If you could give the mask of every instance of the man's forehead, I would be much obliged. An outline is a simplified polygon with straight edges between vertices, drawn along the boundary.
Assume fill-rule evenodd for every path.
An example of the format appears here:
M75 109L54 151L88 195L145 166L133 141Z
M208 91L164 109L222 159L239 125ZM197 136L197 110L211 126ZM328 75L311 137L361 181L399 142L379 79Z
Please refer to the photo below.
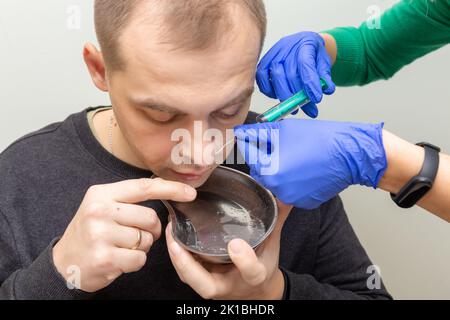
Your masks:
M134 63L139 68L148 66L161 75L165 72L171 74L173 67L177 69L200 69L208 68L210 73L220 73L224 69L232 70L245 67L256 62L259 56L261 43L257 26L249 19L245 19L237 23L235 27L227 29L217 35L217 41L205 48L191 50L182 47L177 43L171 43L170 38L163 36L168 31L164 25L164 21L160 18L150 19L141 19L138 14L136 20L129 25L121 36L120 47L126 61ZM159 16L154 13L152 15Z
M253 52L247 46L237 47L230 47L222 51L218 50L213 52L208 51L192 52L173 51L153 48L143 45L141 46L129 46L125 49L124 56L127 62L125 71L131 77L139 81L152 81L161 85L163 84L184 85L206 87L213 83L216 86L221 86L224 82L237 81L244 81L254 76L256 65L258 58L258 50L255 46Z

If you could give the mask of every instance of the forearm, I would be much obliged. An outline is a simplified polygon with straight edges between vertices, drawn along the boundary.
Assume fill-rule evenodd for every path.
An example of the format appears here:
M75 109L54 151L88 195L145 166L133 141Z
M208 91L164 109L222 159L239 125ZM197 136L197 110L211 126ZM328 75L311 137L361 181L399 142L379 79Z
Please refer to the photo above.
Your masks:
M383 142L386 154L388 164L387 169L379 184L379 188L389 192L396 193L414 176L418 174L423 164L424 158L424 149L408 142L400 138L385 130L383 132ZM450 223L450 156L441 153L440 158L440 163L436 179L432 189L419 201L418 205Z
M320 34L323 39L324 39L325 45L326 50L330 58L332 64L333 66L336 61L337 55L337 46L336 41L332 35L325 33Z
M391 297L384 289L368 289L367 287L359 292L343 289L333 285L319 282L313 276L305 274L296 274L285 270L289 283L289 287L286 298L290 300L367 300L376 300L374 299L384 300L391 299Z
M59 274L54 266L52 259L52 242L32 264L25 268L18 269L2 282L0 286L0 300L39 300L74 299L85 299L90 297L90 294L74 289L69 289L66 282Z
M335 55L332 72L333 79L336 84L341 86L364 85L380 79L387 79L391 77L402 68L420 57L440 48L450 42L450 35L448 31L450 26L450 4L446 1L433 1L410 0L401 1L381 15L378 26L370 22L363 22L358 28L352 27L342 27L324 31L329 36L325 39L327 46L327 50L331 56Z

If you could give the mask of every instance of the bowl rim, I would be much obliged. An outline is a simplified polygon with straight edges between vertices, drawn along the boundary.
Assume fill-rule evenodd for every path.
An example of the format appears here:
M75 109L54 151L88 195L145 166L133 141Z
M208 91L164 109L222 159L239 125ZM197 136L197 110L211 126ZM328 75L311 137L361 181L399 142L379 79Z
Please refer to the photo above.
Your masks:
M261 238L252 246L251 246L253 250L256 250L269 236L273 231L275 227L278 220L278 206L275 198L273 194L267 189L256 181L254 178L247 174L238 170L221 165L212 171L214 171L218 169L222 170L226 170L231 172L245 177L249 179L255 184L259 186L267 195L273 204L274 208L274 213L273 218L269 227ZM181 241L174 233L174 224L172 224L171 233L172 236L176 241L180 245L187 250L201 256L213 257L222 258L229 258L229 253L224 253L216 254L206 253L188 246ZM171 217L176 215L173 208L167 200L161 200L164 205L169 213L169 221L171 221Z

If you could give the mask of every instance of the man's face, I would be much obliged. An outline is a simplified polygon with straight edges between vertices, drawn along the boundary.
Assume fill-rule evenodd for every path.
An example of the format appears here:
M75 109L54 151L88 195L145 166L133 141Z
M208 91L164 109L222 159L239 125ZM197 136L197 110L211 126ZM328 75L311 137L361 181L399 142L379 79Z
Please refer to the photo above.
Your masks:
M146 167L159 177L169 180L180 181L197 187L203 184L217 165L206 159L211 150L211 141L194 140L194 121L201 121L203 133L209 129L217 129L226 137L225 131L243 123L247 115L254 86L254 76L260 49L260 34L257 28L245 14L237 11L234 15L235 25L227 34L219 35L218 44L203 50L189 51L182 48L174 49L174 44L159 42L156 28L149 23L132 23L124 32L120 40L121 54L126 64L124 71L113 72L108 81L110 96L118 124L125 139L134 153ZM182 141L183 156L190 158L191 164L176 164L172 156L172 149L181 142L172 140L172 133L179 128L188 130L192 137L191 141Z

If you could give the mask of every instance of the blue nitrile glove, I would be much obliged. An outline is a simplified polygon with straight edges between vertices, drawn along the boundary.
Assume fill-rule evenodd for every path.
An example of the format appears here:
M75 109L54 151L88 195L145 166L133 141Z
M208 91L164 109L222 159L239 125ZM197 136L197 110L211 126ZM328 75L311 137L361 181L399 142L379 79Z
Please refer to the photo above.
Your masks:
M322 37L318 34L314 32L301 32L282 39L275 44L262 59L258 65L256 78L260 91L269 97L283 101L304 89L309 97L311 102L302 108L305 113L312 118L316 118L318 114L318 110L316 104L322 100L323 94L320 82L320 76L327 82L328 88L323 92L326 94L332 94L335 90L335 85L331 78L331 60L325 48L325 43Z
M288 119L279 122L244 125L235 128L235 133L239 150L244 157L251 170L250 174L261 184L274 193L275 196L285 203L306 209L313 209L332 198L351 185L359 184L376 188L387 167L387 162L382 139L382 132L383 124L366 124L298 119Z

